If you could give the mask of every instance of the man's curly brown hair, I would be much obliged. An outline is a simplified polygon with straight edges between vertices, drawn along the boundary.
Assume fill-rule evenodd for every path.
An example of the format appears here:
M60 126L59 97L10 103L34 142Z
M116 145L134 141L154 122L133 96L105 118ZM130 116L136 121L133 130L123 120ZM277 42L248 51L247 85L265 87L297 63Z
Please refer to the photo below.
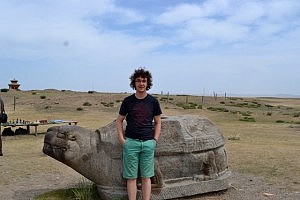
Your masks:
M152 82L152 76L150 72L144 68L140 67L141 68L136 69L132 75L130 77L130 87L135 90L136 89L135 84L135 82L136 78L143 77L141 78L145 78L147 79L147 83L146 90L149 90L152 86L153 85Z

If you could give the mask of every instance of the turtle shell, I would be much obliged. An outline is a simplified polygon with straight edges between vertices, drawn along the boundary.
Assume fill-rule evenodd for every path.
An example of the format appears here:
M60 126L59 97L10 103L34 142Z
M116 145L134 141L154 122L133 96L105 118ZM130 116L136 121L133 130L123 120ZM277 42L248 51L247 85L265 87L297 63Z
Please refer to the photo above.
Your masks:
M206 118L192 115L183 115L181 116L170 116L162 118L162 130L159 141L159 145L157 146L156 153L157 156L166 154L175 153L188 153L204 151L208 151L225 145L223 134L222 134L216 125Z

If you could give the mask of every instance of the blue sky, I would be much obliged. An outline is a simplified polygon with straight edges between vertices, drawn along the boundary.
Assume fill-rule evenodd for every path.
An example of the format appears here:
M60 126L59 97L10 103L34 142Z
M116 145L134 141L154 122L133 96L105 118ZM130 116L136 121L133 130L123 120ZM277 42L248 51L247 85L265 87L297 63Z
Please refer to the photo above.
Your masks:
M262 95L272 95L283 94L300 95L300 0L154 0L43 0L2 0L0 4L0 88L6 88L11 79L18 79L22 90L43 89L66 89L78 91L94 90L101 92L133 92L129 86L129 76L137 67L145 67L152 72L154 84L151 93L158 93L212 95L214 91L219 94Z

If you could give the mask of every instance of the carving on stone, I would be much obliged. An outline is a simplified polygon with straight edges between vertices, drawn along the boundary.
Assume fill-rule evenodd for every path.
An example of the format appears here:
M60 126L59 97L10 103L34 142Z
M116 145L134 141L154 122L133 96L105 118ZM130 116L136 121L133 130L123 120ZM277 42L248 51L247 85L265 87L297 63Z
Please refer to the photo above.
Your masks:
M162 118L162 125L161 136L157 145L155 156L155 176L151 179L152 183L152 190L151 199L170 199L227 189L229 186L230 171L228 170L227 157L223 135L216 126L209 120L203 117L188 115L181 116L170 116ZM98 189L100 196L104 199L114 199L126 197L126 182L122 177L122 146L119 144L116 129L115 120L111 123L98 129L94 132L78 126L58 126L49 128L45 136L44 143L43 152L53 158L67 165L97 184ZM141 199L141 192L138 190L138 199Z

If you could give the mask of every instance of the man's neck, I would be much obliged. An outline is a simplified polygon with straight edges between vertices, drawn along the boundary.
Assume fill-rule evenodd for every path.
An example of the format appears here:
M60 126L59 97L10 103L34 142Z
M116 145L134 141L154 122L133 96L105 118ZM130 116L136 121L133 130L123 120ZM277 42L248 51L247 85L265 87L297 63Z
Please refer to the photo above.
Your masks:
M139 99L143 99L147 96L147 92L136 92L135 95L135 97Z

